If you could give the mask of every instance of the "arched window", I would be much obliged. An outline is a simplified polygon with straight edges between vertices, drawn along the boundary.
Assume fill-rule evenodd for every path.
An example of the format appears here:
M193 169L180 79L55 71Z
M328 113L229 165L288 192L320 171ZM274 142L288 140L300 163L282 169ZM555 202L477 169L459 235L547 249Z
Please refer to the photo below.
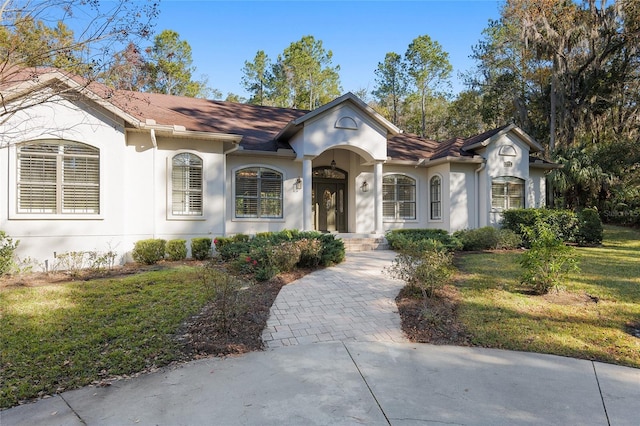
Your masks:
M416 220L416 181L408 176L396 174L383 176L383 218L390 220Z
M491 191L492 208L500 211L505 210L525 207L525 199L524 180L513 177L499 177L492 180Z
M441 176L433 176L430 181L430 220L442 220L442 193Z
M279 172L268 168L260 167L249 167L235 171L235 217L240 218L283 218L283 175Z
M43 140L21 144L17 149L17 213L64 214L100 214L100 156L99 149L82 143L59 140Z
M172 204L171 211L173 215L180 216L201 216L203 213L203 162L201 158L191 153L182 153L174 156L172 160L171 183L172 181Z

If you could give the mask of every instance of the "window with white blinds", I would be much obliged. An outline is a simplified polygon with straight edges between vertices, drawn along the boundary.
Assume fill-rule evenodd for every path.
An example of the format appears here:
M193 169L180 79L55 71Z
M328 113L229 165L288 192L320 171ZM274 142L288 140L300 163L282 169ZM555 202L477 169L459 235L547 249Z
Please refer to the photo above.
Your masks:
M173 157L172 162L171 178L172 186L172 214L178 216L201 216L203 213L203 162L201 158L191 153L182 153Z
M85 144L67 141L46 140L21 144L17 150L17 213L63 214L100 214L100 158L98 149Z
M283 218L283 181L282 174L272 169L260 167L250 167L236 171L235 176L235 218Z
M430 220L442 220L442 189L441 180L440 176L433 176L430 181Z
M404 175L394 174L392 175L387 175L383 177L383 218L389 220L416 220L416 180Z
M525 207L525 199L524 180L513 177L500 177L492 180L491 188L492 194L492 208L496 210L505 210Z

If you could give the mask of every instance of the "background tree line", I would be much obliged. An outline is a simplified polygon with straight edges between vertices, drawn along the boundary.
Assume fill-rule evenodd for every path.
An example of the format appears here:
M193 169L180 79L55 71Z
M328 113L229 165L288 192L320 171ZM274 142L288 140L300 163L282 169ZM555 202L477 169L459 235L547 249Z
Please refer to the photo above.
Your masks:
M593 206L603 210L640 208L640 51L640 3L636 0L538 0L505 0L498 19L489 22L472 54L477 66L464 74L466 89L453 96L450 81L453 70L447 53L438 42L423 34L413 39L404 53L386 52L375 70L375 87L370 93L362 88L355 93L401 129L430 139L443 140L453 136L469 136L513 121L547 147L546 158L566 165L550 176L555 205L573 208ZM158 3L121 0L106 7L100 1L20 2L8 0L0 11L0 52L3 70L28 66L52 66L84 76L89 81L99 81L118 89L220 99L223 94L209 86L206 77L196 78L189 44L174 31L165 29L152 38ZM225 100L278 107L313 109L342 95L338 66L332 63L332 51L325 49L322 42L309 35L291 43L273 59L260 49L241 69L241 83L249 95L248 100L229 92ZM78 36L66 24L79 4L91 10L98 25L89 26Z

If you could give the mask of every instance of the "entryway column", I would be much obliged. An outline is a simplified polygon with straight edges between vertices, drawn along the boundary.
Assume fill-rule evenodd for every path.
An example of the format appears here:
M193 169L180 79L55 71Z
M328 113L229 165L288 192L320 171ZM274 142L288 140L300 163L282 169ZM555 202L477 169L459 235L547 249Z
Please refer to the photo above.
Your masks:
M383 205L383 188L382 184L383 172L383 161L376 161L374 165L374 184L373 186L375 199L374 204L374 208L375 226L374 233L379 235L383 234L383 219L382 215Z
M302 210L303 216L303 231L313 231L312 199L312 157L308 157L304 156L302 167L303 179L303 206Z

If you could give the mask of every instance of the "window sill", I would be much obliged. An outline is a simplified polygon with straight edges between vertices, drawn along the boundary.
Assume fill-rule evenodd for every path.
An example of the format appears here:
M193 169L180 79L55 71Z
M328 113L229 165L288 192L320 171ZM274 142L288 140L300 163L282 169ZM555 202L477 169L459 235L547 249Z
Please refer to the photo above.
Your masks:
M383 219L383 223L418 223L419 221L420 220L414 219Z
M171 221L206 221L207 219L203 216L183 216L171 215L166 218L166 220Z
M284 223L286 222L284 218L234 218L233 217L232 222L263 222L278 223Z
M55 214L33 213L34 214L26 213L13 213L9 215L9 220L57 220L65 220L67 221L80 220L84 221L99 220L99 221L104 220L104 215L100 214Z

